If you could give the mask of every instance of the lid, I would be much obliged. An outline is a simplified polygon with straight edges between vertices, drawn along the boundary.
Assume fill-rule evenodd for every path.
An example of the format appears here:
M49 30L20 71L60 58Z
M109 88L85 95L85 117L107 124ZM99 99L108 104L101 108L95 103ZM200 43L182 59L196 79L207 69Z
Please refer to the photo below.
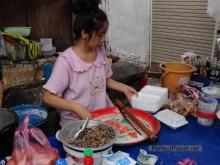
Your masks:
M171 110L167 109L163 110L154 115L157 119L166 125L174 129L178 128L186 124L188 124L188 122L183 115L181 115Z
M84 151L84 156L92 156L93 154L93 152L91 148L86 148Z
M67 165L67 163L65 159L58 159L57 161L56 159L56 164L54 165Z
M0 108L0 132L4 131L6 128L11 127L16 127L18 124L18 118L17 114L13 111L8 109Z
M207 86L209 87L205 87L201 88L201 91L206 94L213 96L215 98L219 98L220 96L220 88L219 87L215 87Z

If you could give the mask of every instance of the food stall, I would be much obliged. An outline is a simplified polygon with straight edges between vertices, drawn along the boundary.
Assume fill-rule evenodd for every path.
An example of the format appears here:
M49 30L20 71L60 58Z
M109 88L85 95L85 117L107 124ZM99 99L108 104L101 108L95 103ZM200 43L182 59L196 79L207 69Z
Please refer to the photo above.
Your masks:
M56 51L62 51L71 43L72 27L67 23L72 23L69 6L69 1L48 1L27 3L22 10L13 8L18 2L11 6L16 16L17 22L2 21L12 25L19 22L32 27L32 36L27 35L26 37L8 35L7 51L1 59L2 68L5 85L4 106L14 112L12 117L14 122L9 124L2 120L10 129L10 144L12 149L12 139L15 131L14 143L23 145L24 140L22 135L26 135L26 150L23 154L20 147L14 149L10 156L11 151L4 151L5 146L1 147L1 155L7 156L0 160L1 165L7 161L12 162L25 155L37 158L36 162L41 159L41 164L50 164L45 160L50 156L53 165L57 159L63 158L70 164L82 164L86 148L91 148L93 152L94 164L109 164L122 161L122 165L134 163L156 165L171 165L220 164L219 155L220 134L219 107L220 90L217 84L219 80L219 59L197 59L187 64L172 62L161 63L159 66L161 70L160 77L155 78L160 82L151 85L151 77L146 75L146 70L133 63L139 61L150 62L140 48L143 59L132 54L129 62L121 60L117 57L111 56L112 61L116 60L112 67L114 73L113 78L121 82L132 86L138 90L138 97L133 97L130 102L113 91L107 91L112 100L119 99L125 104L120 106L116 102L114 107L108 107L94 111L85 129L90 133L86 134L90 139L76 142L73 136L82 128L86 121L75 122L69 127L62 129L58 127L59 116L55 109L42 105L41 100L42 92L41 87L49 77L55 60L58 55ZM39 45L41 41L45 43L50 42L49 48L40 53ZM2 5L6 14L10 11L11 7L4 1ZM22 44L15 43L10 37L16 40L21 38ZM51 17L43 17L47 14L42 12L48 10ZM0 130L4 133L6 127L1 124ZM32 117L39 117L38 122L33 124L36 120ZM26 114L30 115L30 119L24 119ZM51 36L53 36L53 45L51 45ZM58 15L57 11L64 11ZM37 17L39 10L42 13ZM108 131L104 134L100 134L99 129L102 133ZM7 140L4 135L2 139ZM59 18L54 20L50 18ZM80 137L84 136L85 132Z

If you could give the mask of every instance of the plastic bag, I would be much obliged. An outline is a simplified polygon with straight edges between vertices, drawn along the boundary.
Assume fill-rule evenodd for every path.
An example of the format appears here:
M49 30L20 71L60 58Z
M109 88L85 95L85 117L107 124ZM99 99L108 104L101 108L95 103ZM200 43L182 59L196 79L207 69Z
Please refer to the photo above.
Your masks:
M195 60L197 56L192 50L188 52L186 52L182 55L181 56L181 63L188 64L192 64Z
M7 165L54 165L56 160L58 159L59 155L58 151L56 149L52 148L47 138L44 134L40 129L34 127L32 128L28 128L29 118L30 117L26 116L23 123L19 126L15 132L13 146L12 159L8 161Z

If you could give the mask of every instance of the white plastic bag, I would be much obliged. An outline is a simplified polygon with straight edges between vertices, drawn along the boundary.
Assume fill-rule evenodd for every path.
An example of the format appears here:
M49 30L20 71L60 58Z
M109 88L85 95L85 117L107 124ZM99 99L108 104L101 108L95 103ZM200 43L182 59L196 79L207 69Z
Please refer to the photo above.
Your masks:
M187 52L186 52L182 55L181 56L181 63L188 64L192 64L195 59L197 56L192 50Z

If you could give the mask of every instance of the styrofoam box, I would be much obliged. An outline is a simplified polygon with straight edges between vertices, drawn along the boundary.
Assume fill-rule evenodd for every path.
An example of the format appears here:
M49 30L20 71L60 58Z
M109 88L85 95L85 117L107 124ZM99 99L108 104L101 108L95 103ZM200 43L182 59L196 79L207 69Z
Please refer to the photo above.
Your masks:
M168 89L166 88L155 86L146 85L146 86L142 88L140 92L142 93L146 93L160 96L162 100L161 102L163 102L163 104L167 102L168 100Z
M159 110L162 106L162 105L166 103L168 99L168 90L169 89L160 87L147 85L148 86L143 87L140 91L139 93L138 91L138 96L133 96L131 99L131 103L132 107L138 109L152 113L154 113Z
M157 114L153 115L160 121L166 125L174 129L176 129L186 124L188 124L188 122L183 115L181 115L175 112L168 109L164 109L166 110L159 111Z

